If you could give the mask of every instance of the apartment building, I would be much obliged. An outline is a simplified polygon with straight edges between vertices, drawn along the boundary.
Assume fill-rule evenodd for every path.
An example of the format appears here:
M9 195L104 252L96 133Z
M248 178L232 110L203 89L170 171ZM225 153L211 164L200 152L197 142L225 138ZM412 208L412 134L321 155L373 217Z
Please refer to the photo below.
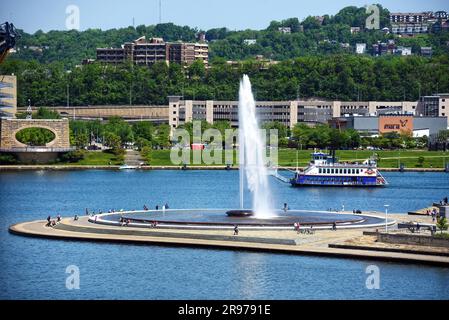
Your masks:
M434 17L432 12L421 12L419 13L390 13L390 21L392 24L395 23L421 23L426 22L430 19Z
M446 11L438 11L434 12L408 13L390 13L391 33L396 34L407 36L412 36L425 33L447 31L449 28L448 15Z
M209 62L208 57L208 43L165 42L162 38L151 38L148 42L144 36L134 41L123 44L121 48L97 48L97 60L101 62L115 64L130 61L137 65L151 65L157 62L176 63L185 65L189 65L198 60L203 62L207 66Z

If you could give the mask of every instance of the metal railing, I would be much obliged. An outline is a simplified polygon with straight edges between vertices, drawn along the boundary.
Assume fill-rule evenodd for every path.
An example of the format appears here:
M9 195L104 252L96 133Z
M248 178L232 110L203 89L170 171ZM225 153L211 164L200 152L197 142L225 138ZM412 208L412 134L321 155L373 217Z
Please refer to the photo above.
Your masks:
M27 147L18 147L4 148L0 148L0 152L46 152L44 153L53 152L68 152L73 151L77 148L73 147L63 148L43 147L33 147L29 146Z

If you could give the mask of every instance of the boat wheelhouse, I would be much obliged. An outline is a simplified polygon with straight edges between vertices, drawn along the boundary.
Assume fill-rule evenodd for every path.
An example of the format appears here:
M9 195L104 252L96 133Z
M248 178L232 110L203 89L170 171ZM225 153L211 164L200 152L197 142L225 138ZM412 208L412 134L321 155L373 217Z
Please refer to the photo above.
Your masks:
M297 170L294 178L290 181L293 186L338 186L371 187L384 186L388 184L386 180L378 170L376 160L373 158L368 159L361 163L354 163L344 162L340 163L335 157L323 152L314 152L309 166L303 171Z

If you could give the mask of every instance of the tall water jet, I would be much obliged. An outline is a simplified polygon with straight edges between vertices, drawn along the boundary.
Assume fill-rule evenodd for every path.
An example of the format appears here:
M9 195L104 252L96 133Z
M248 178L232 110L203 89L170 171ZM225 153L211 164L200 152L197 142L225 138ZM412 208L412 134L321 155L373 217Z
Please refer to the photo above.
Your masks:
M239 98L239 160L240 182L240 209L243 209L244 205L243 193L245 176L248 189L252 192L252 208L256 218L266 218L274 215L272 209L270 188L268 182L268 174L264 159L266 155L265 139L262 139L256 114L256 106L252 91L251 84L248 76L244 75L240 83Z

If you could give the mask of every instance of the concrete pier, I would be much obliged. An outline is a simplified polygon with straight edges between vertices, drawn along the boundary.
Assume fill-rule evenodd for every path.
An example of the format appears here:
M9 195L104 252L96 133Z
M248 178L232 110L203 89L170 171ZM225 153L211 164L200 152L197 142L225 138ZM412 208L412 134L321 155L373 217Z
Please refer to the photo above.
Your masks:
M227 249L232 250L247 250L289 254L311 255L344 258L375 260L382 260L392 262L426 264L449 267L449 254L435 254L430 248L422 246L417 251L392 249L385 245L378 249L371 243L366 241L357 247L354 243L350 246L352 240L362 237L364 231L376 231L372 229L347 229L335 231L327 230L318 231L311 235L298 234L293 230L245 230L240 232L238 236L234 236L231 230L188 230L176 229L170 230L154 228L146 229L127 227L100 225L88 222L88 217L82 217L77 221L67 217L54 227L45 227L46 221L37 221L21 223L9 227L10 232L17 235L54 239L128 243L138 244L180 246ZM406 215L396 215L392 218L400 217L405 220L411 218Z

